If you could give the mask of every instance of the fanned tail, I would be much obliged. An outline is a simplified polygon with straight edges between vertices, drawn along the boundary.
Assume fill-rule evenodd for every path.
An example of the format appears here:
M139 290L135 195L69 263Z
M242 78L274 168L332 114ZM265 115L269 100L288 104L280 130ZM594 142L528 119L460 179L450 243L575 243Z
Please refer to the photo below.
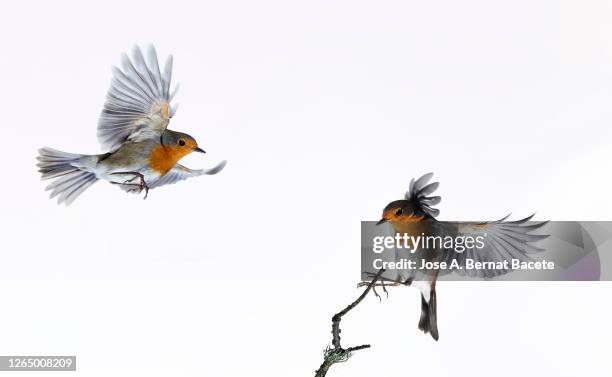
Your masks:
M38 150L39 156L37 157L39 170L42 180L55 179L46 188L46 190L51 190L51 198L58 196L58 204L64 203L69 205L81 194L89 187L99 179L93 173L85 171L74 165L84 156L65 152L46 147Z

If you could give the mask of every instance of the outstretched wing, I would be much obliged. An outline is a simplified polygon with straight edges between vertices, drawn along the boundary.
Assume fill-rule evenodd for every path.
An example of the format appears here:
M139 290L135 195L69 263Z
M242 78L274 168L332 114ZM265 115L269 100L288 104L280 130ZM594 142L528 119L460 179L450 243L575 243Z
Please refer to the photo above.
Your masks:
M436 234L442 236L449 235L453 237L460 236L482 237L484 247L480 248L474 243L470 243L463 252L458 252L453 249L447 249L443 250L441 261L447 262L450 267L452 261L456 260L459 267L451 269L462 276L479 277L492 277L502 275L510 271L509 269L486 268L482 269L466 269L466 260L471 259L477 262L502 262L507 259L508 263L513 259L523 261L531 261L530 255L544 250L531 244L549 236L531 233L543 226L548 222L527 223L534 215L515 221L504 221L507 217L496 221L479 223L473 222L435 222Z
M428 173L415 180L413 177L410 183L409 189L405 194L405 199L410 200L416 205L418 210L427 214L433 218L437 217L441 211L433 207L441 202L441 196L427 196L434 192L439 187L439 183L435 182L427 184L433 176L433 173Z
M224 160L214 167L210 169L190 169L179 164L177 164L167 173L163 176L153 182L149 183L149 188L154 188L169 184L173 184L191 177L194 177L204 175L212 175L216 174L222 170L228 162Z
M132 61L126 54L122 54L122 64L123 70L113 66L113 76L104 107L98 122L98 138L103 147L113 150L129 139L141 140L148 138L159 137L166 128L175 111L170 104L176 89L170 94L170 86L172 71L172 55L168 57L165 64L163 74L160 70L156 52L153 46L149 47L146 61L139 47L135 45L132 55Z

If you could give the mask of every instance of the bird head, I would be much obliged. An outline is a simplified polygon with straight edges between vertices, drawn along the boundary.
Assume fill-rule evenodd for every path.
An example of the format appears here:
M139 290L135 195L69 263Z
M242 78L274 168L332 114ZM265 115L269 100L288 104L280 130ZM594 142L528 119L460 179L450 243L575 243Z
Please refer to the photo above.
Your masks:
M164 147L169 149L180 158L186 156L192 152L196 152L205 153L205 151L199 147L195 139L191 136L185 133L178 132L169 130L165 130L161 137L161 143Z
M425 216L411 200L398 200L390 202L383 210L382 217L377 223L377 225L387 222L394 224L399 223L408 223L422 220Z

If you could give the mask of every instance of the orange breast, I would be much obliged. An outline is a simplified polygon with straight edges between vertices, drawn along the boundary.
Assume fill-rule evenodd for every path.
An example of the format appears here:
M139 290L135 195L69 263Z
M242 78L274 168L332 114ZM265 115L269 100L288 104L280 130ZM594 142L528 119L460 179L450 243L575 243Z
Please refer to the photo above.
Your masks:
M151 169L163 176L164 175L173 168L176 164L185 154L184 152L172 147L166 147L162 145L157 145L152 151L150 155L149 162Z
M431 232L430 225L428 221L422 221L425 217L417 216L405 216L405 219L402 219L402 221L398 221L392 222L394 229L399 233L406 233L410 235L419 235L422 233L428 234Z

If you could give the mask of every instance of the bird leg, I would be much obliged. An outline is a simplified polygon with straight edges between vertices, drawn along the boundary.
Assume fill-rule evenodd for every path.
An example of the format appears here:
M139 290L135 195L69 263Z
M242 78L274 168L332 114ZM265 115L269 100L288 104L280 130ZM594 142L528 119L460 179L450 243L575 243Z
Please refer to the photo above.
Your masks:
M393 279L380 276L378 279L379 281L375 283L372 287L373 291L376 296L380 298L378 294L375 289L376 286L382 287L384 292L388 295L388 291L387 291L386 287L398 286L401 285L408 286L412 283L412 278L409 278L403 281L401 280ZM370 285L370 281L361 281L357 286L358 288ZM376 274L374 274L367 272L365 274L372 277Z
M386 283L382 281L381 281L374 284L373 287L374 293L375 291L375 287L381 287L383 288L383 292L387 293L386 287L398 286L403 284L400 282L396 282ZM357 284L358 288L366 286L367 286L371 283L368 281L362 281Z
M147 185L143 174L138 172L114 172L109 175L132 175L133 177L129 179L122 182L124 183L111 181L112 184L116 184L135 187L138 187L140 193L144 188L145 192L145 195L143 199L146 199L148 195L149 189L148 185ZM140 178L140 183L136 184L137 183L132 183L136 178Z
M377 285L381 285L381 283L388 282L393 283L386 286L402 285L406 285L406 286L410 285L413 279L412 278L408 278L405 280L394 279L388 278L381 276L378 280ZM364 274L369 277L373 278L376 274L369 272L365 272ZM369 282L367 281L363 281L358 285L360 286L364 286L369 284Z

